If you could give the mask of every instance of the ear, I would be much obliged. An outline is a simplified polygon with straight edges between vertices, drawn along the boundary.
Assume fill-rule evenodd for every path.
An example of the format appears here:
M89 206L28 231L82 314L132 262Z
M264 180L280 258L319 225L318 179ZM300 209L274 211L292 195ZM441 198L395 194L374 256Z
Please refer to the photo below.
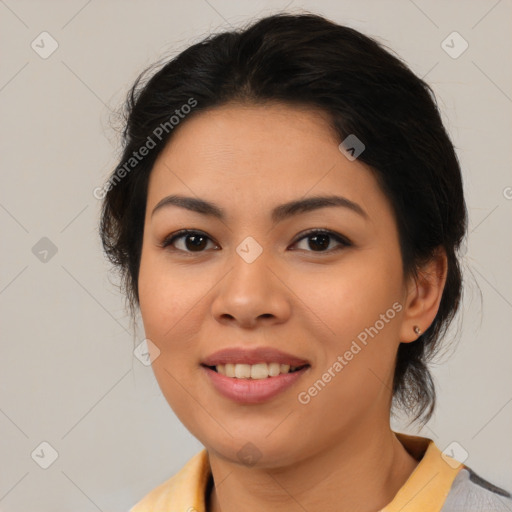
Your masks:
M423 333L427 330L432 323L438 311L446 281L448 265L446 253L444 247L438 247L433 258L431 259L419 269L416 276L411 276L406 283L406 297L404 305L404 311L402 324L400 332L400 342L407 343L414 341ZM420 335L414 332L415 325L421 330Z

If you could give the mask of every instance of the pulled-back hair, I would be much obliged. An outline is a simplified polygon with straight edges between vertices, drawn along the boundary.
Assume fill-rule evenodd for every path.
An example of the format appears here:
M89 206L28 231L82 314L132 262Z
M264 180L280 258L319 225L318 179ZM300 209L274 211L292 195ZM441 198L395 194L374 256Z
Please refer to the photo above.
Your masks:
M379 43L355 30L313 14L278 14L261 19L245 28L210 36L186 49L149 76L149 69L139 75L128 96L123 136L124 146L122 158L104 188L100 230L104 250L121 275L123 288L133 314L139 303L138 281L149 175L156 159L172 135L174 123L183 123L203 111L234 101L251 103L280 102L291 105L315 107L327 113L340 142L353 133L365 144L365 150L357 159L369 167L392 205L398 228L404 276L416 276L421 265L434 257L438 248L445 248L448 262L447 277L438 312L432 324L415 342L400 344L397 354L393 387L393 404L402 407L410 415L426 423L433 413L436 399L435 387L427 365L458 309L461 297L462 277L457 252L467 230L467 215L460 168L454 148L444 127L432 89ZM132 155L147 144L150 137L152 147L143 158L131 162Z

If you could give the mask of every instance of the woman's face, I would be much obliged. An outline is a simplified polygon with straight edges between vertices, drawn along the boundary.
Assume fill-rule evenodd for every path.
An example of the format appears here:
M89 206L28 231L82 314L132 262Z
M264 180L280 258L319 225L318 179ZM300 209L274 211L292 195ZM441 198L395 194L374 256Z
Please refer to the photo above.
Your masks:
M140 309L153 360L153 368L161 390L173 410L190 432L215 455L236 462L271 467L298 462L358 433L389 427L389 413L395 356L400 341L410 341L404 331L404 305L407 298L397 229L391 207L370 171L357 160L350 161L341 151L325 117L316 111L275 104L260 107L228 104L184 121L155 163L149 182L139 282ZM242 377L249 367L240 365L211 370L205 363L269 363L252 369L255 377L282 370L288 357L293 366L308 365L296 373L252 379L223 376L230 369ZM172 195L207 201L222 213L222 219L205 208L198 212L163 200ZM344 197L334 206L285 208L280 205L322 196ZM183 228L197 232L179 237L163 248L164 241ZM210 357L218 351L233 348L242 351L213 361ZM251 360L245 352L254 349L276 349L286 355L264 351ZM310 230L327 230L331 235L306 232Z

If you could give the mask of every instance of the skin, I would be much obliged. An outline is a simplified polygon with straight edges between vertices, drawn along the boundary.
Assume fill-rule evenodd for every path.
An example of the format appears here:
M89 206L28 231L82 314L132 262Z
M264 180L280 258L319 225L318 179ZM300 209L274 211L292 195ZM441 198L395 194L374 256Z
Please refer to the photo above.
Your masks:
M417 324L424 332L436 316L445 281L446 261L444 251L421 269L418 278L404 278L396 222L390 204L369 169L358 160L350 161L337 149L340 143L322 112L275 103L256 105L229 103L185 120L158 158L150 175L139 280L140 307L146 335L160 351L152 366L163 395L184 425L208 450L215 486L210 496L206 496L208 511L375 511L389 503L417 465L390 429L390 409L394 362L399 343L414 342L418 337L412 329ZM240 405L216 393L200 364L203 358L219 349L234 347L271 346L308 360L312 366L292 387L264 404ZM367 326L372 326L397 301L403 308L308 404L300 404L296 396L317 381ZM367 219L347 208L328 207L293 216L273 226L269 215L273 207L295 199L333 194L344 196L359 205L367 213ZM225 210L227 218L223 221L175 206L163 207L152 215L156 203L172 193L210 200ZM312 228L327 229L350 239L352 246L344 246L331 237L325 250L300 233ZM208 236L198 253L185 236L166 248L160 246L166 237L184 228L200 230ZM254 262L248 264L235 250L248 235L254 238L264 251ZM260 459L249 467L236 454L248 441L257 447Z

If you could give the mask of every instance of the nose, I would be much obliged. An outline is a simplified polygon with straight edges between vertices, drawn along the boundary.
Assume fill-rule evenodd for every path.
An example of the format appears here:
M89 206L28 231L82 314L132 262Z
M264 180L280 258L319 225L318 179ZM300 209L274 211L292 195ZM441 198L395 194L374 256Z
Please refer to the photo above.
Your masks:
M271 256L263 252L254 259L245 257L236 251L230 261L230 269L225 277L214 290L216 294L211 306L213 317L219 322L225 324L233 324L246 328L254 328L261 324L269 325L283 323L291 316L291 303L290 290L286 285L286 281L283 271L273 264Z

